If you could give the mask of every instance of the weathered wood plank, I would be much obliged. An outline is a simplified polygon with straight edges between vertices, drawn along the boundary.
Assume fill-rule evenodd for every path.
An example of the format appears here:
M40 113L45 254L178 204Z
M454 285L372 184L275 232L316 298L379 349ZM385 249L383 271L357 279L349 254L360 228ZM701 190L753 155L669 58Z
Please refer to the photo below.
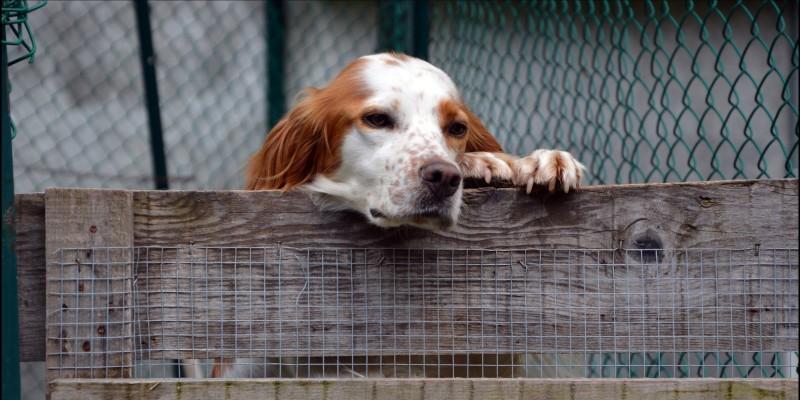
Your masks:
M735 181L728 184L709 182L690 184L634 185L622 191L614 191L614 221L615 243L621 243L623 248L721 248L748 248L759 245L767 247L798 247L798 180Z
M130 191L109 190L50 189L45 192L46 213L45 217L47 266L46 294L46 342L48 379L62 378L129 377L132 364L133 343L132 314L132 262L130 250L119 252L71 251L64 250L73 247L118 246L129 249L133 244L133 197Z
M798 239L798 179L586 187L575 194L544 197L526 196L513 189L467 189L461 223L451 231L434 233L408 228L386 230L366 225L360 216L349 213L319 212L303 194L295 193L255 192L134 192L135 245L161 246L194 244L210 246L257 246L279 243L298 246L470 248L509 248L552 247L615 248L621 244L628 248L667 247L709 247L746 248L759 244L766 247L796 246ZM44 335L44 263L44 202L42 194L17 195L17 208L20 212L17 242L21 316L21 356L26 361L42 360ZM647 258L655 257L656 253L644 251L641 255Z
M793 351L798 335L798 250L716 250L660 251L656 261L640 265L635 258L617 250L440 251L432 250L308 250L284 248L209 248L142 249L137 256L137 311L139 346L155 359L186 358L422 354L457 353L600 352L612 349L619 352L726 351Z
M208 246L254 246L276 243L301 246L465 248L485 248L498 249L544 247L581 248L617 248L621 239L635 248L637 242L632 234L652 230L656 240L645 243L661 242L664 247L752 247L756 242L771 247L795 245L798 238L798 180L769 180L587 187L570 195L528 196L514 189L483 188L465 191L463 212L458 225L449 231L431 232L413 228L383 229L365 224L361 216L344 212L320 212L303 193L225 191L221 192L188 192L152 191L135 193L136 244L142 246L163 246L193 244Z
M45 349L43 345L45 334L45 230L44 224L45 216L44 193L38 193L15 195L17 215L16 227L17 237L16 247L17 259L19 306L19 323L20 357L22 362L35 361L41 361L45 359Z
M798 400L797 379L410 379L281 380L270 379L236 380L182 380L170 379L148 380L93 380L58 380L52 383L52 400L157 399L186 399L205 398L237 400L266 399L386 400L419 399L431 400L474 399L520 400L533 398L603 400L611 399L688 400L732 400L769 399Z

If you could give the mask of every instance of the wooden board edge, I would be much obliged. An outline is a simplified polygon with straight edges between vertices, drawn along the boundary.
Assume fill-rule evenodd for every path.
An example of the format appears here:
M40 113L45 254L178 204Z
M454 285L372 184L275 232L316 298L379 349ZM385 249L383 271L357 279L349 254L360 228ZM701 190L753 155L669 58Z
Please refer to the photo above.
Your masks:
M250 399L314 398L336 400L350 400L360 398L372 400L385 399L400 400L404 399L445 400L465 398L507 400L534 398L565 399L636 399L645 397L649 400L698 399L720 400L749 399L798 399L798 380L765 378L755 379L653 379L636 379L324 379L306 379L288 380L284 379L194 380L162 379L62 379L51 382L52 400L88 400L112 398L133 399L178 399L191 398Z

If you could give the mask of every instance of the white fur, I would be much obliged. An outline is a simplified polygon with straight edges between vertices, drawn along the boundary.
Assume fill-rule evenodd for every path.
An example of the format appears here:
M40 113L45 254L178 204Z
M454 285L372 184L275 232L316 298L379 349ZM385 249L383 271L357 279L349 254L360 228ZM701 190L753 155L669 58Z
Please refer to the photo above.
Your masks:
M404 225L414 225L430 228L441 228L442 221L421 220L413 217L421 212L418 200L425 190L418 171L428 161L439 160L456 164L457 152L447 146L439 119L438 106L444 100L458 100L458 92L454 84L444 72L424 61L412 58L402 60L386 54L378 54L361 58L367 61L362 73L366 84L372 96L366 100L365 107L373 107L389 111L395 123L394 129L373 129L354 126L346 134L341 149L341 165L331 176L318 176L303 189L332 197L319 197L327 208L347 208L359 211L373 224L385 227ZM447 200L449 220L444 225L455 222L459 214L462 190L460 186L458 191ZM384 215L377 217L371 215L370 210L377 210Z
M458 165L464 177L478 177L488 182L493 178L509 180L531 192L533 185L546 186L552 193L557 187L566 192L578 188L584 166L566 152L555 150L537 150L527 157L519 158L506 155L502 158L487 152L473 152L460 155L447 146L439 118L438 108L441 102L447 100L460 101L457 87L444 72L425 61L409 57L399 58L386 53L361 57L366 63L361 76L372 95L365 101L365 106L389 111L396 125L393 129L373 129L355 125L347 132L340 149L341 163L337 170L329 176L319 175L302 189L312 192L322 208L330 210L351 209L361 212L372 224L385 227L413 225L435 230L457 222L461 204L462 186L447 200L448 216L446 221L415 218L414 215L428 210L421 209L418 200L425 190L418 170L426 161L441 160ZM383 215L373 216L370 210L378 210Z

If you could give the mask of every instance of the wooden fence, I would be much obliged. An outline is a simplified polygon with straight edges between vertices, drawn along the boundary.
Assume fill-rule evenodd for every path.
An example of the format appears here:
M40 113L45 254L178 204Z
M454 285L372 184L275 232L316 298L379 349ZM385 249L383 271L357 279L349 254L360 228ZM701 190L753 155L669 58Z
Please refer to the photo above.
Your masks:
M46 319L69 305L50 296L45 266L56 262L57 249L116 246L262 246L266 244L306 247L469 249L571 248L580 249L734 248L796 248L798 244L798 180L763 180L701 183L595 186L570 195L527 196L514 189L486 188L466 190L461 218L456 228L439 233L410 228L386 230L366 224L361 217L352 213L320 212L303 193L227 191L211 192L54 189L42 193L17 195L17 248L20 302L20 349L22 361L48 361L50 378L56 378L54 360L46 355L63 350L56 347L60 332L48 332ZM574 380L501 379L323 380L269 380L201 381L113 379L51 379L50 390L53 399L130 398L196 398L200 392L215 398L284 397L353 398L525 398L536 395L551 398L637 398L647 395L656 398L798 398L797 379L710 379ZM122 322L133 320L129 312L113 316ZM124 279L118 281L120 292L131 291ZM133 332L122 323L121 335ZM788 337L797 337L795 322ZM106 378L131 376L127 371ZM131 270L117 269L116 274L131 274ZM646 262L641 259L630 259L629 263ZM716 289L709 280L709 294ZM617 347L616 351L637 350Z

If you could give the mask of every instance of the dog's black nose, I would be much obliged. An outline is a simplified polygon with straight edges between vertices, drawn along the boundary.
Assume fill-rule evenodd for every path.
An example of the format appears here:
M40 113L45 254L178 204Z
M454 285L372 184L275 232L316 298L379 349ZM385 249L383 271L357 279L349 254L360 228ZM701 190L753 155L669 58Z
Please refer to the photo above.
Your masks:
M433 161L423 165L420 169L420 175L425 185L436 198L443 199L452 196L458 189L461 182L461 175L459 169L453 164L443 161Z

